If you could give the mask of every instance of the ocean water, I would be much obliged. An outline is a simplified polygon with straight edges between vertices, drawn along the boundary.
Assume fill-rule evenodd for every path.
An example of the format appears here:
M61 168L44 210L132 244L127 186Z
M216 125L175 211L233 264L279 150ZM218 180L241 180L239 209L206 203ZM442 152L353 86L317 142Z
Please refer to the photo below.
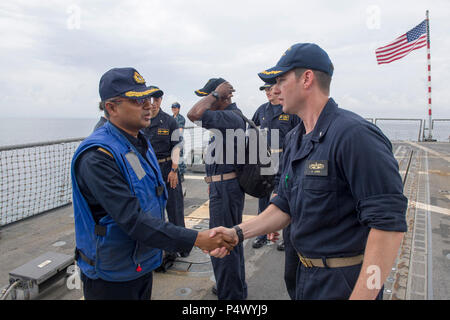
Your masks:
M9 118L0 118L0 146L23 144L38 142L44 142L63 139L87 137L91 132L99 119L31 119ZM419 136L420 128L420 123L416 121L396 121L378 120L377 125L391 141L404 140L417 141ZM439 141L450 142L450 121L445 122L435 122L433 137Z
M16 149L0 151L0 204L0 226L70 203L71 195L70 160L79 142L72 143L56 144L30 148ZM1 118L0 123L0 147L16 145L47 142L56 140L87 137L92 131L98 119L10 119ZM417 141L421 133L419 121L392 121L377 121L377 125L391 141L404 140ZM201 130L199 136L194 131L190 131L192 141L188 138L188 131L185 130L185 159L191 150L203 142L203 147L209 139L209 132ZM446 122L436 122L433 135L436 140L449 142L450 130L450 121Z
M39 142L44 142L63 139L76 138L88 136L92 131L99 118L95 119L31 119L9 118L0 118L0 146L32 143Z

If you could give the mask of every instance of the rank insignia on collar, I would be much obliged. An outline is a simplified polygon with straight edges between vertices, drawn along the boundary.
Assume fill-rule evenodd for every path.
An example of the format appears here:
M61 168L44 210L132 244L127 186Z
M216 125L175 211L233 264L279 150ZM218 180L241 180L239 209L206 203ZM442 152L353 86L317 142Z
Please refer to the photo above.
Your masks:
M289 115L287 114L282 114L279 116L279 120L284 121L288 121L289 119Z

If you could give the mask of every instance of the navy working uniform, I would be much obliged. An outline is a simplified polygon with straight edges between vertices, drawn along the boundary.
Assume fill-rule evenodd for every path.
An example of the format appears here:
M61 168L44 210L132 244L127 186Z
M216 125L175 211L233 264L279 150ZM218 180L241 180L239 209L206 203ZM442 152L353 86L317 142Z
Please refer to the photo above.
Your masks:
M339 108L331 97L321 113L313 131L306 135L303 122L290 132L285 142L285 148L280 170L281 174L277 194L270 202L291 216L291 241L300 258L301 264L297 271L296 288L296 299L349 299L361 271L362 260L369 232L371 228L387 231L406 232L407 228L405 217L407 206L407 200L403 193L403 186L398 170L398 164L393 155L391 143L378 127L353 113ZM305 67L327 72L326 66L332 66L327 54L319 46L308 44L299 44L290 48L275 67L259 74L263 80L267 81L295 67ZM359 261L345 267L330 266L331 262L330 258L348 258L339 261ZM318 259L324 267L313 265L310 259ZM383 288L377 298L382 299Z
M267 129L267 142L268 146L271 150L272 155L278 156L280 160L283 153L283 147L286 135L300 122L300 118L295 115L290 115L283 112L283 107L280 105L272 105L269 101L259 107L256 111L252 119L254 123L262 129ZM297 255L289 240L290 230L290 225L283 229L283 238L285 250L285 268L284 277L287 290L291 299L295 299L295 277L297 268L299 263ZM265 210L269 204L271 195L258 199L258 215ZM279 141L277 149L271 148L272 144L271 129L278 129L278 133ZM257 241L267 241L267 235L263 235L258 237ZM278 174L275 179L275 194L277 189L279 178Z
M163 213L167 198L167 193L154 151L141 132L136 139L108 121L82 142L74 154L71 167L76 244L76 260L81 272L85 299L149 299L151 295L152 279L152 271L160 265L162 260L162 250L191 250L197 237L196 231L178 227L165 222ZM150 91L141 76L133 68L116 68L105 73L100 82L100 95L103 101L116 96L126 97L135 96L146 98Z
M183 159L184 153L184 149L181 149L180 154L179 172L181 177L181 182L185 181L184 180L184 175L186 168L186 167L185 163ZM174 119L177 121L178 125L179 128L184 130L186 121L184 117L179 113L178 112L177 116L174 116ZM180 109L181 107L179 103L173 103L171 107L173 110L173 108L177 108Z
M267 140L268 148L271 148L271 153L281 159L285 138L289 131L293 129L300 121L299 117L295 115L290 115L283 112L281 105L274 105L268 102L259 107L251 120L262 129L267 129ZM289 242L290 226L287 226L283 231L283 235L285 251L285 282L289 295L293 300L295 296L295 274L299 263L297 255ZM265 210L269 204L271 195L258 199L258 215ZM272 129L278 129L278 133L279 141L276 149L272 148L271 147ZM265 243L267 240L267 235L260 235L255 242L254 247L258 247L258 243ZM279 175L277 175L275 179L275 186L274 190L276 191L279 179ZM265 89L265 87L271 87L266 85L259 89Z
M200 120L203 128L219 130L222 135L223 151L222 156L216 155L216 151L222 149L216 146L216 138L213 136L208 146L207 155L219 160L208 164L211 160L206 158L206 173L207 177L216 177L225 174L231 174L236 172L237 166L237 147L236 138L227 144L226 133L226 129L240 129L245 131L245 123L243 119L231 110L239 110L234 102L223 110L206 110ZM242 222L242 218L245 194L241 188L236 177L227 180L224 175L224 180L209 182L209 204L210 222L209 227L212 228L220 226L231 227ZM211 257L215 277L217 286L217 295L220 300L245 300L247 297L247 285L245 279L244 249L242 244L238 244L226 257L222 259ZM210 80L205 88L195 91L198 96L205 96L212 92L218 85L226 80L219 78ZM234 156L233 163L226 162L228 152L234 152Z
M157 115L153 119L152 117L150 126L142 130L144 134L149 140L155 152L168 193L168 198L166 207L168 219L170 222L178 226L185 227L184 214L184 201L182 187L179 173L177 169L178 181L176 188L172 188L167 181L169 173L172 171L172 161L171 156L172 152L175 147L180 148L177 144L181 143L180 138L175 136L178 129L178 125L175 119L160 109ZM159 90L154 95L161 97L163 92ZM179 253L183 256L187 256L189 251ZM175 253L171 253L172 259L175 255ZM174 138L171 136L175 132Z
M281 105L272 105L269 101L259 107L253 116L252 121L263 130L266 129L267 137L267 144L271 151L272 155L277 155L281 158L285 136L291 130L301 121L296 115L290 115L283 112ZM265 210L269 204L270 194L266 197L259 199L258 214ZM272 133L273 128L278 130L279 138L277 149L271 148L272 144L271 142ZM259 238L266 240L266 235L264 235Z
M291 216L291 240L297 252L304 257L324 259L338 257L351 257L363 254L370 228L388 231L406 232L405 213L408 201L402 194L403 185L398 172L398 165L392 154L392 147L389 141L377 127L355 114L338 108L334 100L330 99L321 114L314 130L306 136L303 124L297 126L290 137L282 162L282 170L277 196L271 202ZM302 264L298 272L296 299L347 299L352 291L360 272L361 264L342 268L311 268ZM379 298L383 298L381 289Z

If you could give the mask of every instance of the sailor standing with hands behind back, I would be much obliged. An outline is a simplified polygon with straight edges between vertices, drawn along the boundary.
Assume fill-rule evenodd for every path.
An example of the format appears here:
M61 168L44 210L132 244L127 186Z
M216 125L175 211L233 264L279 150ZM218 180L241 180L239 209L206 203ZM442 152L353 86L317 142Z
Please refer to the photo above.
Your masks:
M180 103L177 102L173 103L171 107L174 119L177 121L178 125L181 135L182 136L185 126L185 119L180 113L180 107L181 109ZM180 159L178 168L179 168L180 181L183 182L184 180L184 175L186 168L183 158L184 151L185 150L181 149L180 154Z
M181 183L178 168L181 146L181 134L176 120L168 114L161 110L161 105L164 92L157 87L152 87L155 91L153 94L154 102L150 107L150 111L151 121L149 126L143 129L143 133L149 140L155 152L162 175L167 187L168 195L168 199L166 208L168 219L170 222L178 226L185 227L184 216L184 201ZM177 252L166 252L162 266L157 271L165 271L172 266L177 256ZM179 252L180 256L185 257L189 256L189 251Z

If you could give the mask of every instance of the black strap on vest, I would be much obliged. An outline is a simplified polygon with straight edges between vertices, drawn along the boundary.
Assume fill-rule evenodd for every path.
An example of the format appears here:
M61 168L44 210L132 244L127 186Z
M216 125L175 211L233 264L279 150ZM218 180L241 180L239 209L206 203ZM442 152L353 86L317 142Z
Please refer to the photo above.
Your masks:
M75 255L74 260L77 261L79 257L83 260L90 265L95 267L95 261L92 260L87 257L82 251L77 248L75 248Z
M75 258L74 256L75 261L77 261L79 257L87 263L92 266L95 266L95 261L92 260L87 257L82 251L77 248L75 248ZM94 234L100 236L105 236L106 234L106 230L107 230L105 226L103 226L96 224L94 230Z
M235 110L230 110L239 116L247 123L256 131L258 135L258 139L259 139L260 131L254 122L246 117L245 116L240 110L239 110L233 109ZM271 150L269 146L267 144L267 152L268 156L271 156Z
M96 224L94 230L95 235L102 236L104 237L106 234L106 227L99 225Z

